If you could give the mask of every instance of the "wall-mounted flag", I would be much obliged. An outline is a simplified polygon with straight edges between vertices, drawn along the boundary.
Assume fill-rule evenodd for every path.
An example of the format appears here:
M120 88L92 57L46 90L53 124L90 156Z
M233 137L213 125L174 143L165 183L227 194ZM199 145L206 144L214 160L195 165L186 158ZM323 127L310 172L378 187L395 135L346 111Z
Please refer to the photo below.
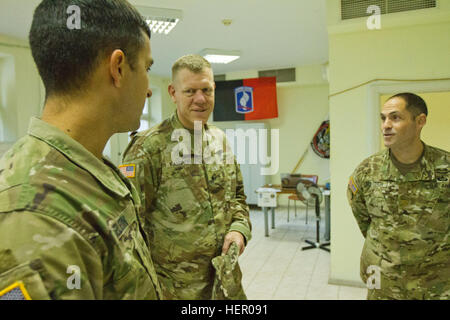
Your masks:
M240 80L224 81L217 81L215 93L215 106L213 114L213 121L220 121L258 120L276 118L278 117L278 112L276 88L276 77L264 77L260 78L256 78Z

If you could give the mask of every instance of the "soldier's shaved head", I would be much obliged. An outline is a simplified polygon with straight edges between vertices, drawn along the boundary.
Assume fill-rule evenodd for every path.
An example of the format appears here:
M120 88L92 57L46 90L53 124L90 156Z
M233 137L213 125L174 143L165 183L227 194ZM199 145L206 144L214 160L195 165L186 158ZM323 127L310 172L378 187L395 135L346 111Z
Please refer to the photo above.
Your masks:
M181 57L175 61L172 67L172 81L174 81L179 71L183 69L186 69L194 73L199 73L206 69L211 69L211 64L206 59L199 55L190 54Z
M148 26L137 10L129 2L122 0L97 0L93 1L77 0L43 0L35 10L29 36L31 52L46 90L46 97L55 94L69 94L85 89L86 83L93 71L99 64L100 59L105 58L118 48L124 51L131 67L135 67L139 50L145 46L145 35L150 38L151 34ZM69 6L77 6L80 10L80 16L81 24L80 29L71 29L67 27L67 20L69 16L66 12Z
M418 115L422 114L428 115L428 109L426 104L424 100L419 96L415 94L407 92L403 93L400 93L392 96L386 101L388 101L395 98L400 98L404 100L406 104L406 110L408 110L412 115L414 120Z

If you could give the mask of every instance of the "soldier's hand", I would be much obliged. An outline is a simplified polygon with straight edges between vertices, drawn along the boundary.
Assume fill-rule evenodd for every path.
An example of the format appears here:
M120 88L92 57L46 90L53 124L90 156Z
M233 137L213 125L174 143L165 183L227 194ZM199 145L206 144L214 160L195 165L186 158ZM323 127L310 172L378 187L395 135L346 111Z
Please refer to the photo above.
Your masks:
M222 250L222 254L226 254L232 242L236 243L239 249L239 254L240 256L243 252L245 248L244 236L239 232L235 231L230 231L225 237L223 246Z

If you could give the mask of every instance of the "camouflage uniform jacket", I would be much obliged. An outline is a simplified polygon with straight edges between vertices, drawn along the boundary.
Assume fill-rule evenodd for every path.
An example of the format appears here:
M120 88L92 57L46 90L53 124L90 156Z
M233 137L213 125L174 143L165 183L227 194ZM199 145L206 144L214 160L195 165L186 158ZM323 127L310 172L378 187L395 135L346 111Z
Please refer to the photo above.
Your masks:
M115 166L106 160L100 161L81 145L58 129L34 117L30 123L28 135L19 140L0 160L0 297L6 299L15 298L50 299L158 299L161 291L148 249L141 233L136 209L141 203L136 191Z
M361 277L365 283L368 279L367 268L372 265L379 267L381 276L380 289L369 290L368 299L450 299L450 289L449 190L449 152L425 145L424 155L415 170L403 176L391 161L389 149L384 150L363 161L351 176L347 193L350 204L359 227L365 239L361 260Z
M220 255L225 235L232 230L240 232L248 243L251 236L251 224L249 218L249 210L244 192L242 176L239 167L228 148L216 148L225 140L223 131L206 124L197 143L204 152L209 147L215 151L202 158L194 156L195 147L189 149L189 140L194 141L194 133L185 129L175 114L152 129L138 133L133 139L124 155L124 163L135 166L137 175L131 179L140 193L145 210L144 217L144 230L148 236L148 240L152 250L152 256L165 298L171 299L211 299L212 288L214 280L214 271L211 261L214 257ZM175 138L180 131L188 133L183 145ZM192 164L178 163L177 155L185 157ZM209 163L215 157L219 159L232 159L226 161Z

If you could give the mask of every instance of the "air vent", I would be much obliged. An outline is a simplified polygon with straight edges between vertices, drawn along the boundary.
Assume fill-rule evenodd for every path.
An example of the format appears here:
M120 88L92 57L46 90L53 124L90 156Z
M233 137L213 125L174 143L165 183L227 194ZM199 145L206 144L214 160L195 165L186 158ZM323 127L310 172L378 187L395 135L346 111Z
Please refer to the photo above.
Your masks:
M373 13L367 13L367 8L372 5L376 5L380 8L381 14L387 14L406 11L423 9L432 8L436 7L436 0L341 0L341 16L342 20L364 17L371 15Z
M214 75L214 81L225 81L226 79L226 78L225 74L220 74L218 75Z
M276 77L276 81L279 82L287 82L296 81L296 79L295 68L289 68L287 69L281 69L271 70L259 71L258 74L259 77Z

